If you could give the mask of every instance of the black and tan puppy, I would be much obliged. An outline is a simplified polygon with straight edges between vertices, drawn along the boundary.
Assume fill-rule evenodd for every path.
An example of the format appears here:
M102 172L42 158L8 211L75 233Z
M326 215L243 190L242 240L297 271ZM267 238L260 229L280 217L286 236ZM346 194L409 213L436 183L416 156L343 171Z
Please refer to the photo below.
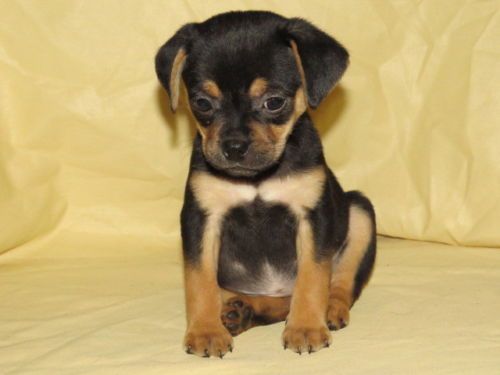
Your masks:
M197 121L198 133L194 142L181 219L184 256L187 320L188 325L184 344L187 352L203 356L222 356L232 349L232 337L253 326L287 320L282 340L285 347L297 352L313 352L330 345L330 330L343 328L349 322L349 310L370 277L375 257L375 215L370 201L358 192L344 192L326 164L319 137L307 112L308 107L316 108L338 81L348 65L348 52L334 39L302 19L287 19L271 12L232 12L215 16L202 23L187 24L162 46L156 57L156 71L161 82L168 92L173 111L177 107L181 80L185 83L192 112Z

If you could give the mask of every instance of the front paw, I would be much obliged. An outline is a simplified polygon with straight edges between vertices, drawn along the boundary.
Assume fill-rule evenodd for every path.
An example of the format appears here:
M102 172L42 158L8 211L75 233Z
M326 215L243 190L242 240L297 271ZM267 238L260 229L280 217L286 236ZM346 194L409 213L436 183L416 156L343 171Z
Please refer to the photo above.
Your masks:
M311 353L330 346L331 340L331 335L326 325L308 326L309 325L294 324L289 322L285 328L282 337L283 345L285 349L290 349L299 354L306 352Z
M184 346L187 354L193 354L204 357L216 356L222 358L228 351L232 351L232 337L222 324L218 326L194 327L189 329L186 334L184 341Z

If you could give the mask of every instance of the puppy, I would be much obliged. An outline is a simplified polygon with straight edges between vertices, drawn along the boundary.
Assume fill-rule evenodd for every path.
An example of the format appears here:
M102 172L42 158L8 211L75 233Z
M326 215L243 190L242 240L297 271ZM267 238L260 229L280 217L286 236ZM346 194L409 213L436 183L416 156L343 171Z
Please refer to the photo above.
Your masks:
M337 41L306 21L296 18L287 19L270 12L252 11L223 13L200 23L187 24L162 46L156 55L156 73L168 93L172 110L177 109L181 80L185 84L198 131L194 141L181 219L184 260L187 326L184 344L187 353L203 356L223 356L233 348L232 337L252 327L287 320L282 338L284 347L299 353L306 351L310 353L329 346L331 339L330 331L342 328L349 323L349 310L371 275L376 253L375 216L371 202L357 191L344 192L326 163L319 137L307 112L307 107L316 108L342 76L348 64L348 53Z

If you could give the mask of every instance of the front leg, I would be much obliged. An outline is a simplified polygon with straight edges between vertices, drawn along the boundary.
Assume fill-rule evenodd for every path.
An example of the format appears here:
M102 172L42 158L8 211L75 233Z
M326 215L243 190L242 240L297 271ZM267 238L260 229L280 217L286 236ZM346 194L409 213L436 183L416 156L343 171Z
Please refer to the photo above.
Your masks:
M204 357L217 356L222 358L228 351L232 351L232 337L223 325L220 318L222 309L222 297L221 290L217 282L217 266L219 247L219 221L216 216L205 216L188 193L181 219L185 268L184 267L186 301L187 329L184 341L184 346L187 353Z
M284 347L292 350L300 354L306 351L310 353L321 349L330 345L331 337L329 330L326 324L326 317L328 306L329 288L331 273L331 259L318 259L316 255L312 229L308 220L304 218L299 221L297 240L298 264L298 273L292 297L290 311L282 338Z
M223 325L220 317L222 309L221 295L221 291L217 284L215 274L212 269L204 265L200 265L196 268L186 264L185 271L186 297L187 320L188 324L184 342L184 346L187 353L205 357L216 356L222 358L228 351L232 351L232 338L230 334Z

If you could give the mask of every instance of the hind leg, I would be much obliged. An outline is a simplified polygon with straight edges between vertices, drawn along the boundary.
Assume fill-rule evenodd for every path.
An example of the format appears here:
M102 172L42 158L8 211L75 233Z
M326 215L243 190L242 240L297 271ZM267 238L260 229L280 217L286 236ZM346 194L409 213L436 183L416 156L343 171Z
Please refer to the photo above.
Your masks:
M343 328L349 323L349 310L370 278L374 263L376 250L375 223L375 214L370 201L358 192L348 192L347 195L351 202L349 212L349 226L346 245L333 259L332 271L327 318L327 324L330 330L335 330Z
M290 304L290 297L248 296L227 291L223 291L223 305L221 317L223 324L232 336L236 336L252 327L271 324L285 320L289 312Z

